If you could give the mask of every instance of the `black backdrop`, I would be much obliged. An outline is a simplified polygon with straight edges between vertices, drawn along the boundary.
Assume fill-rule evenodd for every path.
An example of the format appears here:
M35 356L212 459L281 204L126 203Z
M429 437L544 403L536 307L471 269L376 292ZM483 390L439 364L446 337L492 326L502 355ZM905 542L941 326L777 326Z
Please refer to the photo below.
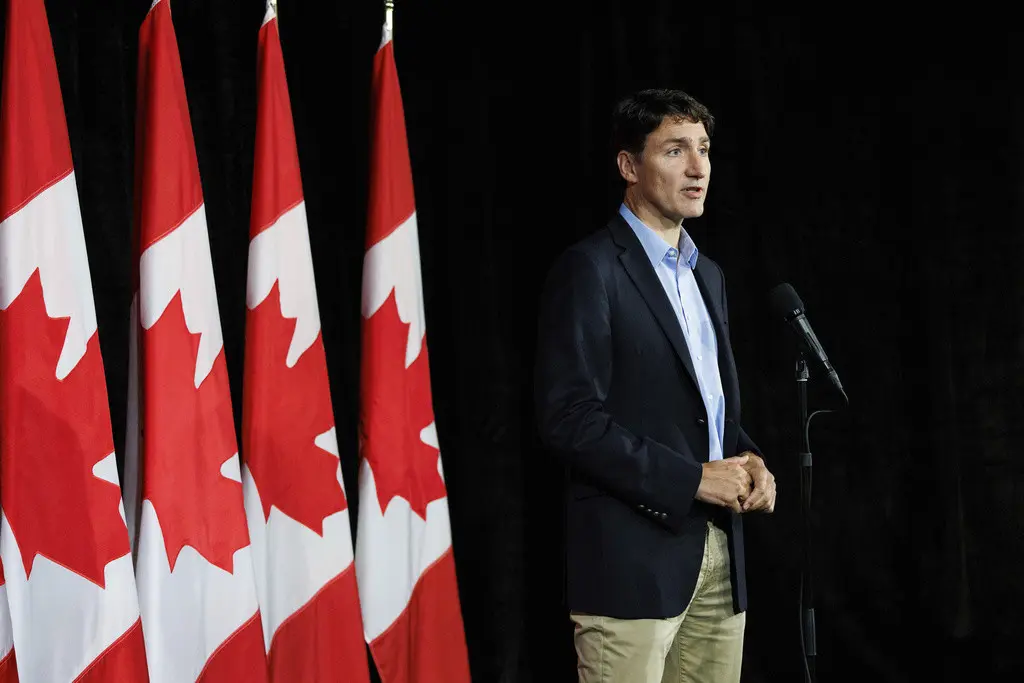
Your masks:
M928 11L900 20L892 2L770 14L751 2L727 2L714 9L676 2L509 3L397 1L396 42L416 187L436 416L450 496L455 554L474 681L574 681L571 631L561 603L559 469L535 444L530 393L536 300L544 271L560 249L602 224L621 196L606 148L609 110L617 97L638 87L679 86L706 103L719 118L706 216L686 224L700 247L725 267L746 422L779 479L778 512L748 521L750 601L744 680L791 681L800 677L796 598L799 565L796 406L790 339L766 311L765 292L783 279L795 285L851 397L851 409L814 420L814 531L820 680L977 680L1022 674L1019 561L1024 555L1024 477L1016 449L1024 430L1024 284L1022 48L1008 21L973 5L946 17ZM344 474L355 507L360 293L366 194L369 77L384 10L375 0L342 3L281 0L281 32L295 118ZM137 32L150 0L47 0L78 180L117 444L123 447L130 287L130 236ZM229 372L239 413L255 104L256 35L264 12L261 0L175 0L173 8L206 200ZM812 407L832 406L827 390L812 390Z

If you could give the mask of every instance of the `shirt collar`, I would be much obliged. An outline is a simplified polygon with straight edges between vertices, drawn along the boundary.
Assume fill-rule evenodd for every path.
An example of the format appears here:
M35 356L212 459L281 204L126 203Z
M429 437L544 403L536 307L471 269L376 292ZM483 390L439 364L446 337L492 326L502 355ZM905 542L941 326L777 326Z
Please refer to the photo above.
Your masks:
M641 243L652 265L656 266L664 260L672 248L660 235L641 221L623 202L619 209L619 213L629 225ZM678 250L680 263L692 270L696 267L698 256L698 250L694 242L685 229L681 228Z

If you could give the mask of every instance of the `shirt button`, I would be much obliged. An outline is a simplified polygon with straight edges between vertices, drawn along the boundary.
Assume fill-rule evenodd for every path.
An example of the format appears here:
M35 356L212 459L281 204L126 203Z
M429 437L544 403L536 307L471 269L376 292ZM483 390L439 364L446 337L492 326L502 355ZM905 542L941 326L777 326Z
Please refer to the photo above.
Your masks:
M698 355L698 361L702 361L702 355Z

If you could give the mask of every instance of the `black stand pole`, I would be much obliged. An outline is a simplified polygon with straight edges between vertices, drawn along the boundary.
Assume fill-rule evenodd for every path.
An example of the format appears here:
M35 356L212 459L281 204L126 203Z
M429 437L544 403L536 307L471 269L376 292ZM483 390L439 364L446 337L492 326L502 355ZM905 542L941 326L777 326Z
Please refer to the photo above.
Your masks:
M799 399L800 421L800 482L801 516L803 554L800 587L800 616L801 642L804 661L806 683L815 683L815 668L816 646L815 621L811 564L811 487L812 457L809 444L809 420L807 402L807 385L810 377L806 359L801 355L796 366L796 379Z

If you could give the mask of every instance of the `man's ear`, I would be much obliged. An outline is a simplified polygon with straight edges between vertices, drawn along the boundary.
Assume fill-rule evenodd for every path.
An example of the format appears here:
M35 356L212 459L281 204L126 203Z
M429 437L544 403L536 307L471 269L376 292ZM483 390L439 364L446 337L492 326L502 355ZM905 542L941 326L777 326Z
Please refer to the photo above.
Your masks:
M639 181L637 169L638 161L633 154L625 150L619 150L616 160L619 172L622 177L629 185Z

